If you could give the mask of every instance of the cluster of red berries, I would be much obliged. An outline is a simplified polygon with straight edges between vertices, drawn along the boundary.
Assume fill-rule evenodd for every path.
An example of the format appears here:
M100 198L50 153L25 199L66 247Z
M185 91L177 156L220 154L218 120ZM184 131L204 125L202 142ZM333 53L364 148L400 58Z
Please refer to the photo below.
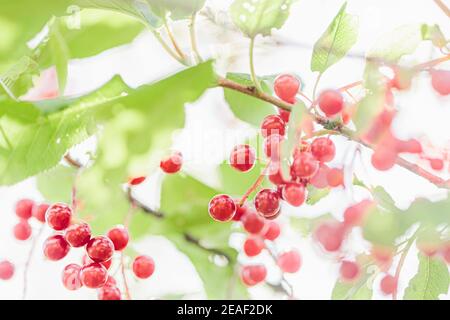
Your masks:
M22 199L16 203L15 212L18 218L19 218L19 222L14 226L13 231L14 237L18 240L23 241L27 240L31 237L32 233L32 228L29 223L29 219L33 217L39 222L44 223L45 221L45 213L48 207L48 204L36 204L33 200L27 199Z

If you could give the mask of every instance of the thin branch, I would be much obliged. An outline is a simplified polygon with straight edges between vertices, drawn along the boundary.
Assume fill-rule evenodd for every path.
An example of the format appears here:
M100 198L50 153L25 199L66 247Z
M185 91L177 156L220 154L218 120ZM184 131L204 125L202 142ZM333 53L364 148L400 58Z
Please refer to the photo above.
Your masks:
M449 17L450 17L450 9L442 2L444 1L438 0L434 0L434 1L439 8Z
M187 66L189 65L185 60L178 56L178 54L171 49L164 40L159 32L155 30L151 30L151 31L155 37L162 46L163 48L167 53L181 64L185 66Z
M252 37L250 40L249 51L249 55L250 71L251 77L253 82L255 86L257 91L262 92L262 89L258 79L256 75L254 63L254 53L255 41L255 37Z
M164 20L164 26L167 34L175 50L178 55L182 60L186 60L186 57L182 50L180 48L177 41L170 28L166 20Z
M270 161L257 179L244 194L239 202L239 206L245 205L244 204L248 198L262 183L263 182L266 175L266 171L267 171L270 165Z
M28 273L31 263L32 259L38 240L40 237L45 227L44 223L40 228L38 233L34 236L31 246L24 269L24 281L22 299L24 300L26 299L28 284Z
M233 261L232 260L230 256L221 250L213 248L206 247L202 244L201 244L199 239L193 236L189 233L185 232L186 233L183 233L184 238L186 241L195 245L201 249L210 253L224 257L229 262Z
M416 239L417 231L411 236L411 237L408 241L405 247L402 251L402 255L401 256L398 264L396 270L394 277L396 279L397 283L397 284L394 289L393 294L393 300L397 300L398 288L398 282L402 268L403 266L409 251L415 240Z
M120 260L121 266L121 272L123 280L125 292L126 299L128 300L132 300L126 276L124 258L124 253L122 250L121 255L121 262Z

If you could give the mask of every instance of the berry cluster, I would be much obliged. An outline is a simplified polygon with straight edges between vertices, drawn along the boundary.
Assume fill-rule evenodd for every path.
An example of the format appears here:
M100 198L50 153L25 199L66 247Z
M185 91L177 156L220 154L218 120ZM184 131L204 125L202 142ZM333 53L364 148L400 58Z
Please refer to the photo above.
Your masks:
M27 199L23 199L16 202L15 212L18 218L19 218L19 222L14 226L13 231L14 237L18 240L23 241L27 240L31 237L32 233L32 228L28 220L33 217L39 222L44 223L45 221L45 213L48 207L48 204L36 204L33 200Z

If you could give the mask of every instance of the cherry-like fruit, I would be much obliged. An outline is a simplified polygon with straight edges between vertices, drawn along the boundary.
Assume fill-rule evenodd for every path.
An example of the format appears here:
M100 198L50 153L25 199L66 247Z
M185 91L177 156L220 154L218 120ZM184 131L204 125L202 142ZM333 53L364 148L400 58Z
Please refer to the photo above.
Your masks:
M46 212L49 207L49 205L45 203L37 205L36 204L33 208L32 212L32 216L42 223L45 223L45 218Z
M49 260L56 261L63 259L68 253L70 249L70 247L68 243L64 238L62 235L54 235L48 238L47 238L43 245L44 249L44 254Z
M300 269L301 265L301 258L300 253L296 250L294 249L283 253L279 255L277 260L277 264L283 272L290 273L295 273Z
M248 232L252 234L257 234L264 228L265 224L265 222L263 218L255 212L253 211L249 211L241 220L243 224L244 229Z
M263 137L267 137L276 134L283 136L285 135L286 124L279 116L275 115L268 115L263 121L261 126L261 130Z
M214 220L222 222L226 222L231 220L235 214L237 207L234 201L230 196L221 194L223 195L217 195L211 199L209 203L208 210L210 215Z
M133 271L136 276L137 277L141 279L146 279L150 277L154 272L155 268L155 264L153 259L148 256L142 255L137 257L136 257L133 263L132 267Z
M340 274L341 278L345 281L352 281L356 279L359 275L360 274L360 270L359 266L356 262L343 260L341 264L340 269Z
M306 192L305 188L302 184L293 182L292 182L285 185L284 186L282 190L282 196L285 201L291 205L295 207L299 207L300 206L305 202L306 196Z
M0 261L0 279L3 280L8 280L12 278L14 274L15 270L15 269L14 265L10 262L6 260L2 260L4 261Z
M106 285L98 289L98 300L121 300L121 293L119 289L115 286Z
M46 214L46 221L49 226L56 231L60 231L66 229L70 224L71 219L72 215L72 209L68 205L61 203L57 203L52 205L47 209Z
M107 237L113 242L115 250L118 251L125 249L128 243L129 239L129 234L127 228L121 225L120 225L110 229L107 233Z
M300 82L295 76L288 74L284 74L277 77L274 82L274 90L277 96L282 100L288 103L293 104L295 103L296 97L300 87Z
M248 145L237 145L232 151L230 157L230 165L235 169L242 172L247 172L251 170L254 166L256 157L253 148Z
M113 255L114 251L114 245L112 241L108 237L104 236L99 236L90 239L86 246L86 251L90 259L98 263L110 260Z
M249 257L253 257L259 255L264 248L264 241L259 237L249 237L244 243L244 250L245 254Z
M95 262L82 267L80 274L80 278L83 285L89 288L94 288L94 289L103 287L106 284L108 277L107 269L99 263L95 263Z
M311 145L311 152L316 159L321 162L328 162L334 159L336 151L335 145L331 139L323 137L314 140Z
M344 100L342 95L339 91L333 90L326 90L320 94L318 100L318 104L320 108L325 114L328 117L332 117L338 114L343 110L344 104Z
M13 230L14 236L17 240L24 241L30 238L30 237L32 233L32 229L30 225L27 220L22 219L21 221L14 226Z
M32 215L32 210L34 205L34 201L29 199L24 199L20 200L16 203L15 212L18 217L22 219L29 219Z
M63 284L67 289L72 291L81 288L83 284L82 283L80 276L81 271L82 267L76 264L68 264L64 269L62 275L62 280Z
M74 224L69 226L65 231L65 238L68 243L73 247L81 247L87 244L89 241L91 237L91 230L88 224L86 223L81 223L77 224Z
M269 189L264 189L259 191L255 198L254 203L256 210L265 217L270 217L278 213L280 209L280 199L277 191Z
M183 161L183 157L181 153L182 152L175 151L169 156L160 161L160 167L163 171L164 172L168 174L172 174L177 173L181 169Z
M297 177L305 179L311 177L315 175L319 169L319 162L315 158L310 152L300 152L294 157L294 161L291 168L292 173Z
M391 294L396 290L397 286L397 282L396 278L390 275L385 275L382 279L380 283L380 288L383 294L384 293L385 295L389 295Z

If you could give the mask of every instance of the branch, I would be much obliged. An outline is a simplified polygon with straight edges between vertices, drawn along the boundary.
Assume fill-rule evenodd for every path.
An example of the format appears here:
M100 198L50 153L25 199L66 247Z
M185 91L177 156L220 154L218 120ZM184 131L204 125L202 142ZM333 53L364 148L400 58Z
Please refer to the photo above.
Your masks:
M442 2L444 1L438 0L434 0L434 1L439 8L449 17L450 17L450 9Z

